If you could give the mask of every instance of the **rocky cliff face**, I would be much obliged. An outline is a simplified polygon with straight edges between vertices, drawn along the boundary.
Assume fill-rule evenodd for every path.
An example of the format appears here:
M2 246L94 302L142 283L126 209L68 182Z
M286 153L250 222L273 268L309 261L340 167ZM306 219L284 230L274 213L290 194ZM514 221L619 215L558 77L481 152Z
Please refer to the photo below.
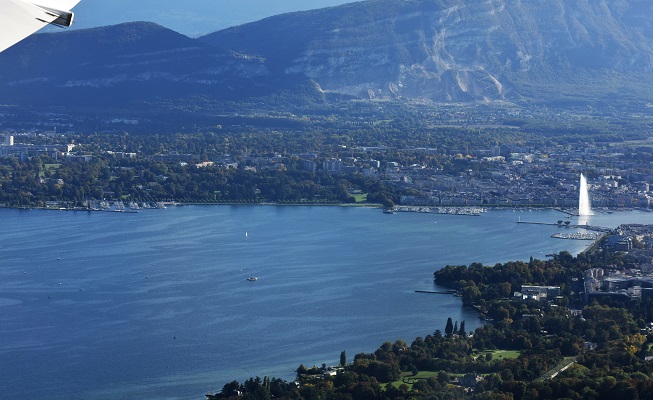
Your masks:
M532 96L538 86L575 85L586 80L599 85L601 79L624 78L625 85L633 75L650 72L653 64L653 5L643 1L606 0L369 0L334 8L280 16L218 32L202 38L205 42L264 56L275 71L287 74L303 74L315 80L325 90L365 97L393 97L426 98L437 101L461 101L487 99L517 99L523 96Z

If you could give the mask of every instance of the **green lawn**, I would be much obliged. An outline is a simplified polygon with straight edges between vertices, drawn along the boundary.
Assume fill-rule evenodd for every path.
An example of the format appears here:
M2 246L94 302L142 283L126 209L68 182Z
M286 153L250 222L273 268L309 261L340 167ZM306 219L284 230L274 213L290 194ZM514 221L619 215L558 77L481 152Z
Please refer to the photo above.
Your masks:
M47 169L49 172L53 172L55 170L59 169L61 166L61 164L45 164L44 166L46 171ZM41 171L40 176L40 177L44 177L45 175L45 171Z
M353 196L356 200L357 203L367 202L367 193L364 194L354 194Z
M519 357L521 353L520 351L512 350L492 350L494 351L489 351L481 353L484 354L491 353L494 360L495 359L515 359Z
M381 385L385 388L387 385L391 385L397 388L403 384L409 385L407 386L412 389L412 383L408 383L415 379L419 380L423 379L427 379L433 377L437 378L439 372L425 371L419 371L417 375L413 375L409 372L405 372L401 374L401 378L398 380L387 384ZM403 382L405 378L408 382Z
M419 371L417 375L413 375L409 372L403 372L399 380L386 384L381 386L385 388L387 385L391 385L397 388L403 384L405 384L412 389L413 380L427 379L433 377L437 378L439 372L425 371ZM505 359L515 359L520 356L521 352L516 350L499 350L491 350L476 353L476 357L484 357L488 354L492 354L492 360L497 361ZM461 373L447 373L451 377L461 377L465 375Z
M488 354L492 354L492 360L515 359L521 355L520 351L514 350L503 350L497 349L499 350L489 350L478 353L479 352L475 352L475 358L484 357Z

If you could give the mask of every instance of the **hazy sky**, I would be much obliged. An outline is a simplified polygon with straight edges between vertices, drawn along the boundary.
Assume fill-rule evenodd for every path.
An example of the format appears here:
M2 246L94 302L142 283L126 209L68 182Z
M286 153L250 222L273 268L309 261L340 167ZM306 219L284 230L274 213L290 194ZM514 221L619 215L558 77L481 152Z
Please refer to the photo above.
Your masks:
M355 0L188 0L184 1L172 0L82 0L74 9L76 16L75 29L109 25L125 22L136 21L152 21L189 36L194 37L213 32L228 27L258 20L270 16L288 12L321 8L353 2Z

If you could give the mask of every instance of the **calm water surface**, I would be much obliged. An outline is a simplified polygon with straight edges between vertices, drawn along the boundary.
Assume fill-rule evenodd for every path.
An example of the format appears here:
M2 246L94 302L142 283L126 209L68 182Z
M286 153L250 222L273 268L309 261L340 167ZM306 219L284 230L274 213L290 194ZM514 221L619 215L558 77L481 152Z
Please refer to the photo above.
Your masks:
M291 379L298 364L336 364L343 349L351 360L356 353L374 351L382 342L402 339L408 342L444 327L447 317L466 322L467 329L475 329L479 322L475 314L461 307L459 298L448 295L417 294L415 290L434 290L432 272L447 264L492 263L537 258L565 249L578 254L589 242L553 239L549 236L561 230L555 226L516 224L516 220L551 223L567 217L554 210L515 212L511 210L491 211L479 217L415 214L386 215L375 209L336 207L192 206L145 211L137 214L0 210L0 391L2 398L95 399L203 399L203 394L232 380L268 375ZM653 223L653 213L627 212L592 216L589 224L614 227L623 222ZM259 278L256 282L245 281L251 273Z

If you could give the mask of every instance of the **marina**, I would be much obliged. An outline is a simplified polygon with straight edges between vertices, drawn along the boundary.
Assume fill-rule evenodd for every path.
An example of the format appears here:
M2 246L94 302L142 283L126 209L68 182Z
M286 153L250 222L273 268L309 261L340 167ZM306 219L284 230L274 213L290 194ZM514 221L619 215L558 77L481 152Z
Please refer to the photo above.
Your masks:
M600 233L589 232L591 233L579 232L574 233L566 233L568 234L560 233L556 233L551 236L552 238L561 239L584 240L589 240L594 241L599 239L604 235Z
M395 206L393 209L394 212L405 212L428 213L454 215L479 216L484 213L487 212L487 208L477 207L438 207L416 206Z

